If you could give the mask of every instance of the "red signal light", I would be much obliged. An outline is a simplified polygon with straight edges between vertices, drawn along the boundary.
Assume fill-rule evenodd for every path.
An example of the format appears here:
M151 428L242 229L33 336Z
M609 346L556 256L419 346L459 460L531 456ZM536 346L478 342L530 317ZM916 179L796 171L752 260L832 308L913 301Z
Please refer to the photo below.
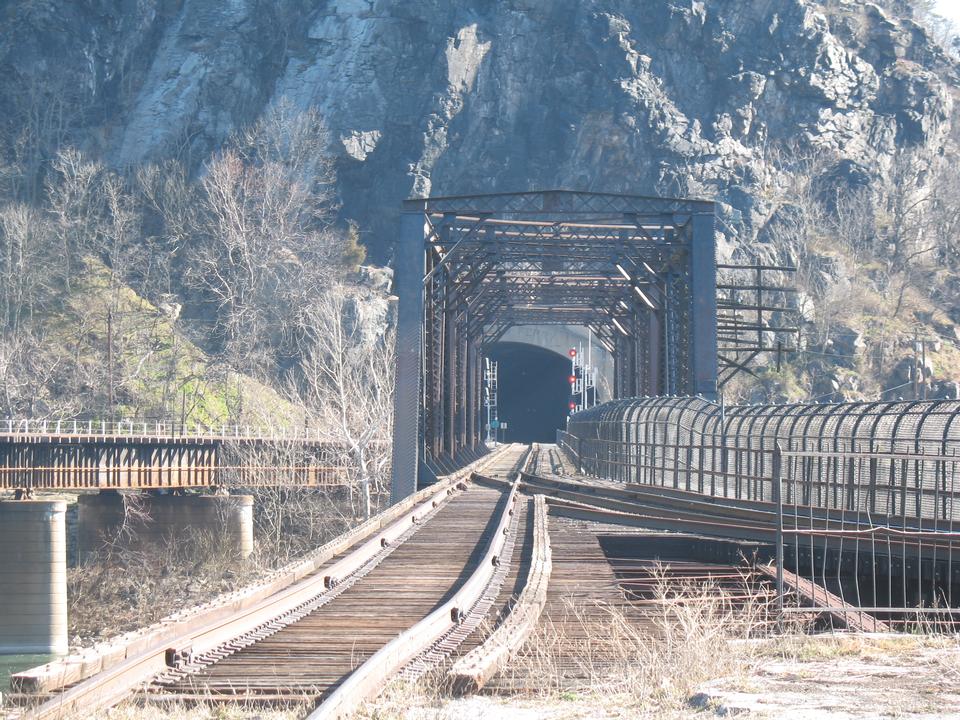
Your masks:
M572 401L569 404L569 408L570 410L574 410L576 407L576 403Z
M575 358L577 356L577 352L576 349L571 348L568 352L568 353L571 358Z
M575 384L576 380L576 376L572 375L571 374L568 378L569 383L571 384Z

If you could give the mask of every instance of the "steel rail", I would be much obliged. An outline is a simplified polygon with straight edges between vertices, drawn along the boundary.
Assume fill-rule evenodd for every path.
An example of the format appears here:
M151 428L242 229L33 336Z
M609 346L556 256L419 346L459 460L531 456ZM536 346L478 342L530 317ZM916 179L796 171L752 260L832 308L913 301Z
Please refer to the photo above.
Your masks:
M726 522L717 520L707 521L696 518L693 513L665 512L660 513L646 512L627 512L609 509L595 505L556 498L548 497L547 501L551 514L578 519L610 523L634 527L690 533L708 537L765 542L772 543L775 539L775 532L773 528L760 525Z
M178 661L213 650L241 634L266 623L293 610L331 588L339 578L357 569L414 523L418 514L424 511L436 501L429 500L419 504L372 539L365 542L346 557L325 569L325 573L309 577L247 609L183 634L173 641L130 659L110 670L66 691L62 695L47 702L25 717L40 720L66 711L89 710L110 706L121 699L134 687L170 667L174 658Z
M605 508L603 499L596 496L574 500L551 496L546 500L552 509L556 508L555 514L581 519L655 529L699 534L710 537L771 543L776 541L776 527L772 518L768 521L752 522L733 517L707 516L698 511L662 508L651 505L636 504L631 508ZM940 542L950 540L949 534L932 532L898 535L897 550L905 546L918 549L919 557L937 557L936 553L948 551L951 545ZM832 530L827 526L822 527L814 526L812 530L802 535L818 542L816 547L843 550L843 538L856 535L855 531ZM785 528L784 534L801 535ZM798 521L809 521L807 517L797 516ZM919 541L911 542L915 537Z
M786 588L807 602L811 603L817 611L829 613L839 620L850 630L858 632L889 632L889 626L869 613L867 608L857 606L847 602L824 587L810 580L783 569L783 580ZM755 570L773 581L777 581L777 572L773 567L758 565ZM788 609L782 607L781 612Z
M712 517L727 519L735 517L751 520L768 521L776 507L770 502L734 499L723 496L708 496L694 492L656 486L640 486L634 485L618 487L579 482L571 479L555 479L526 473L523 486L538 492L545 492L548 488L557 497L587 504L606 505L609 509L630 512L651 508L662 510L678 508L688 511L697 511L697 517L708 519ZM813 520L820 522L841 522L844 518L821 515L819 509ZM797 514L798 518L809 522L810 516ZM796 506L805 510L807 506ZM853 522L848 517L845 522Z
M402 668L460 622L461 614L479 600L493 573L506 538L507 530L518 494L519 477L513 482L497 526L475 571L446 602L379 650L356 669L308 716L307 720L330 720L348 717L366 700L372 697Z
M455 487L475 469L495 460L501 452L485 457L460 471L402 501L370 521L321 548L315 556L300 562L279 582L290 580L282 590L271 584L272 593L264 591L254 594L259 601L238 609L232 604L215 608L164 628L162 622L157 630L134 642L128 647L126 659L113 667L105 668L26 713L23 717L33 720L44 720L82 709L86 711L107 707L123 699L131 690L169 668L172 661L194 654L202 654L291 611L335 586L337 580L360 567L415 523L418 516L430 511L448 498ZM335 555L363 541L361 545L330 566L322 565Z
M525 472L523 483L534 487L562 489L566 485L566 492L588 498L602 497L606 500L620 500L626 503L639 500L661 504L665 507L704 508L703 516L721 514L726 517L736 516L763 520L776 513L776 503L772 501L738 498L721 495L708 495L694 491L666 486L631 483L607 484L596 482L585 482L566 477L546 477ZM918 519L911 517L892 517L883 514L791 503L785 505L785 521L796 522L860 526L869 522L896 530L896 534L918 533L924 537L933 532L910 524ZM948 537L946 533L940 532L939 536ZM920 517L929 523L930 519ZM815 527L814 533L819 534Z
M598 522L607 522L636 526L699 532L707 536L711 529L719 531L725 537L747 540L762 540L764 534L771 536L773 531L732 523L713 522L702 523L690 518L677 518L673 528L664 528L670 523L661 518L618 512L576 503L548 499L553 514ZM861 608L846 602L811 580L786 572L788 587L814 606L807 610L828 613L852 630L872 632L885 632L889 627L868 613L866 608ZM776 572L771 568L757 565L756 570L771 579L776 579Z
M478 692L516 653L534 630L546 602L548 584L552 569L552 561L545 499L543 495L535 495L534 500L534 523L532 557L523 589L506 618L483 643L461 658L446 673L448 683L455 694L470 694Z

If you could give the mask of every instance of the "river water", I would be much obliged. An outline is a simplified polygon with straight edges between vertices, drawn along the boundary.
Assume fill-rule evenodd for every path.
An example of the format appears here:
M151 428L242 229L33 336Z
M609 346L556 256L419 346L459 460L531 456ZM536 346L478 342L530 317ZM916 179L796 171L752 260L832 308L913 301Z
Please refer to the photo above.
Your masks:
M31 668L48 662L56 657L55 655L45 654L23 655L4 655L0 654L0 692L6 692L9 688L9 680L10 674Z

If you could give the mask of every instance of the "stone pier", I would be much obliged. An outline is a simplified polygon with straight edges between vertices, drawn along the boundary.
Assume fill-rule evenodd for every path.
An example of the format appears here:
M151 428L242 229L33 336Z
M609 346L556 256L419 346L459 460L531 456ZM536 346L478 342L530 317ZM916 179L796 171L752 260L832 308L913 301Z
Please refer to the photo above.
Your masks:
M253 497L248 495L148 495L131 498L114 491L103 491L95 495L85 495L78 498L77 550L81 562L112 545L122 549L146 551L174 542L203 542L210 540L240 557L248 557L253 550Z
M0 502L0 654L66 654L68 647L65 515L66 503L59 501L10 500Z

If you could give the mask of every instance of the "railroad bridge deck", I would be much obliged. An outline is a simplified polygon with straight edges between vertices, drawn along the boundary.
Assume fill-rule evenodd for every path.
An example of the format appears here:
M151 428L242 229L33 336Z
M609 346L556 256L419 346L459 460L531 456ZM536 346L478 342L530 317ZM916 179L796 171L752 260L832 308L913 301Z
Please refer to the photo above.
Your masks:
M300 564L269 588L215 604L157 626L102 655L68 658L15 677L21 700L44 699L27 717L50 718L68 709L110 705L146 686L148 702L285 702L308 699L319 703L311 718L340 717L380 691L390 677L417 677L428 669L449 674L451 687L509 693L531 690L532 675L511 668L522 667L525 641L540 643L544 632L551 633L557 673L550 680L572 690L588 682L607 662L596 633L613 621L627 623L653 643L663 630L664 602L691 590L711 594L731 613L741 603L750 603L753 622L776 623L778 598L793 598L798 610L852 627L882 629L883 623L849 604L845 608L819 584L811 594L791 574L784 594L762 562L772 554L768 531L756 524L756 539L725 538L730 523L718 519L711 532L682 532L689 516L644 487L599 481L571 472L577 459L555 446L506 446L466 470L425 489ZM657 510L675 522L674 532L665 533L651 521ZM728 506L737 527L746 527L733 505Z
M28 494L36 490L69 490L114 489L149 490L242 486L278 485L321 486L338 484L344 450L305 429L265 428L232 425L213 428L141 421L114 423L87 421L11 421L0 421L0 490L15 490Z

